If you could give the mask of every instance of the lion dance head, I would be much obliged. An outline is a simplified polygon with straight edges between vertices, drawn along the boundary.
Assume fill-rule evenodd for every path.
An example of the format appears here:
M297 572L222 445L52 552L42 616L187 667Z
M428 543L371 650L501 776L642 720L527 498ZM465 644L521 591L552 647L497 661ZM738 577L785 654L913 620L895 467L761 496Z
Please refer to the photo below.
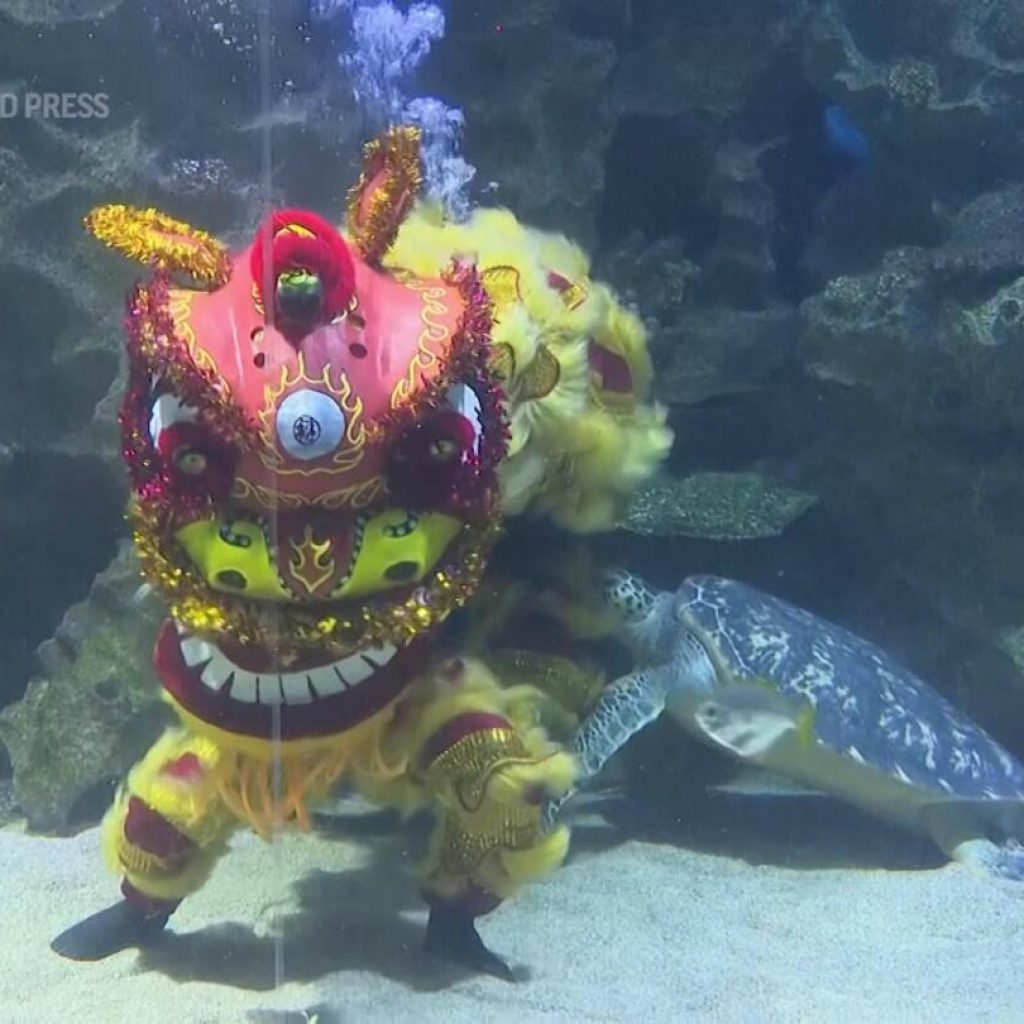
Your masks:
M185 710L238 731L267 736L274 715L284 730L307 736L363 720L391 700L411 676L407 667L439 624L475 591L500 525L497 470L508 445L501 393L489 358L491 306L473 267L455 261L437 277L424 277L381 263L420 186L419 137L414 129L394 129L367 147L362 177L350 193L346 237L311 210L285 209L271 213L247 248L233 254L209 235L152 209L106 206L93 211L85 223L98 239L153 268L152 277L132 289L126 310L128 381L121 411L122 449L133 487L131 517L144 575L169 603L173 616L158 640L156 662L164 684Z

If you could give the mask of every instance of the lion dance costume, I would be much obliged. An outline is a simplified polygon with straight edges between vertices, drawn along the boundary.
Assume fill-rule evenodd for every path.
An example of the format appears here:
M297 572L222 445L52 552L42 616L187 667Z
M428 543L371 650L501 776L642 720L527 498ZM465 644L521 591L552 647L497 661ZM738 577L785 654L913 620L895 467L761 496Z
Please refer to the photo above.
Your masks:
M68 930L53 946L71 957L96 958L140 942L161 928L182 898L200 888L235 828L248 825L267 837L281 826L309 827L309 808L343 782L386 806L434 808L437 822L420 883L430 910L427 947L485 970L506 970L476 933L474 919L562 861L567 829L540 830L540 802L571 787L575 765L521 709L522 687L504 685L475 657L432 659L431 644L445 618L475 595L505 516L536 511L577 532L606 527L633 485L654 470L670 438L659 410L643 401L650 374L642 326L605 288L588 280L585 257L564 239L525 228L506 210L479 210L461 225L416 202L421 173L417 130L397 127L366 147L362 176L350 194L344 235L311 211L273 212L248 248L232 255L213 237L151 209L108 206L92 211L85 224L99 240L154 269L129 297L126 317L129 376L121 414L123 453L134 489L130 515L144 575L171 607L153 654L156 674L179 720L130 772L102 826L104 853L122 880L123 900Z

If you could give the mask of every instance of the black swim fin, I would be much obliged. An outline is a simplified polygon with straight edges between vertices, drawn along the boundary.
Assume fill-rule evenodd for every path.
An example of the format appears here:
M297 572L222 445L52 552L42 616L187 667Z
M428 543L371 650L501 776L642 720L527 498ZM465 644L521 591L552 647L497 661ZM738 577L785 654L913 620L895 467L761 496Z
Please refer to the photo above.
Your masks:
M171 915L169 911L147 913L126 900L122 900L78 922L59 935L51 942L51 949L62 957L80 961L94 961L103 959L128 948L143 946L162 931Z
M487 948L476 930L473 916L463 908L455 906L433 906L430 911L426 934L425 948L430 953L473 971L490 975L501 980L512 982L517 980L508 964Z

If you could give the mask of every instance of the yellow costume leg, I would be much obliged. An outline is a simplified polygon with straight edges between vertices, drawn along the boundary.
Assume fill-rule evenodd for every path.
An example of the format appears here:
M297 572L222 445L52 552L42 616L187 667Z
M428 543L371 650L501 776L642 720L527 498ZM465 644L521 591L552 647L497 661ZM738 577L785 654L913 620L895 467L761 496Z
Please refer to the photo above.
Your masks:
M127 899L141 905L164 905L172 909L181 899L203 885L239 822L219 797L214 775L219 755L214 744L181 728L169 729L132 770L103 822L101 831L104 854L108 864L125 878L122 890Z
M402 777L381 783L363 779L363 788L372 798L407 808L432 804L438 816L426 863L421 868L421 887L431 910L427 939L428 949L502 977L511 976L507 966L484 947L472 924L476 917L489 912L525 884L548 873L562 863L568 848L568 830L562 825L545 834L540 827L540 807L546 798L569 791L577 775L573 758L548 742L543 730L523 715L530 687L502 687L481 661L456 658L441 665L433 675L415 684L396 711L389 741L395 762L403 754L409 767Z
M122 900L84 919L55 938L50 947L62 956L77 960L99 960L127 948L141 946L160 932L182 898L203 885L237 823L218 791L214 776L219 754L216 745L181 728L168 729L131 772L101 824L102 845L107 863L122 876Z
M176 902L202 886L235 829L246 824L266 840L282 827L310 828L309 806L326 797L337 780L349 770L384 778L404 770L404 762L390 768L382 759L380 745L393 713L391 707L338 735L276 742L224 732L177 709L184 726L168 730L132 771L102 825L103 845L108 863L125 877L125 897Z

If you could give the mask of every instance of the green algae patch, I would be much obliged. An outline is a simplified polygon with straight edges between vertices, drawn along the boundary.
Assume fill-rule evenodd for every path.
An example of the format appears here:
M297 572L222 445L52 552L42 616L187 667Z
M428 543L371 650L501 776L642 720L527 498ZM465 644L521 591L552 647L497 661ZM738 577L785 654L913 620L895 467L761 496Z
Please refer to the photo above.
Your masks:
M680 536L726 541L766 538L778 535L818 501L815 495L788 487L757 472L705 472L678 478L665 475L657 477L636 492L620 525L625 530L647 536Z

